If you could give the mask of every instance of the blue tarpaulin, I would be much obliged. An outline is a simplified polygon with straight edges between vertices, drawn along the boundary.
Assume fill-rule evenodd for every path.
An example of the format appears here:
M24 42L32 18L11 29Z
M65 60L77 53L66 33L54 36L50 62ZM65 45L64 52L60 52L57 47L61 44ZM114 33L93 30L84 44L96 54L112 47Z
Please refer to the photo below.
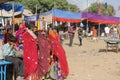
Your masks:
M71 19L80 19L81 17L81 13L75 12L71 12L57 9L54 9L53 11L53 15L56 17L64 18Z
M3 10L8 11L12 10L12 4L11 4L3 3L5 4L0 4L0 10L1 10L5 9ZM24 6L19 4L14 4L14 12L19 12L19 11L23 12L24 10Z
M43 13L43 15L53 14L52 15L53 19L57 21L68 22L80 22L81 21L82 13L74 12L66 11L64 10L55 9L51 10L47 12Z

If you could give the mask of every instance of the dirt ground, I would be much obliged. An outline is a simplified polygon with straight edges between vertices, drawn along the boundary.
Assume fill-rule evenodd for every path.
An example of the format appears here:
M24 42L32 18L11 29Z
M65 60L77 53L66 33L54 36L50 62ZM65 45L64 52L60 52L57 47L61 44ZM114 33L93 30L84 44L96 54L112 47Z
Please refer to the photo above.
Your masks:
M71 47L68 46L69 40L65 40L63 44L64 49L65 49L68 62L69 66L69 75L66 80L120 80L120 51L117 53L113 51L109 51L106 53L105 51L106 47L106 43L101 39L96 42L94 42L88 38L84 38L83 41L83 45L81 46L79 46L79 42L77 36L75 36L73 44L73 46Z

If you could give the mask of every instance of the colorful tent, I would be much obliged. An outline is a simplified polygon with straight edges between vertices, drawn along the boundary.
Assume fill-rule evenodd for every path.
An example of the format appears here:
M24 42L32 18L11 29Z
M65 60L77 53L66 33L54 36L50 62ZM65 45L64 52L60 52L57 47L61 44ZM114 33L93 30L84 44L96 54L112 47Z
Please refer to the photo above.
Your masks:
M120 18L111 16L107 16L96 14L85 12L82 13L82 18L88 19L88 21L93 22L104 24L119 24L120 22Z
M5 17L12 17L13 15L12 7L13 9L12 4L8 4L6 3L4 4L0 4L0 16ZM21 14L24 10L24 6L19 4L15 4L14 7L14 16Z
M50 14L52 14L52 19L56 21L67 22L81 22L82 13L81 15L81 13L73 12L66 11L57 9L53 9L53 10L46 12L41 15L45 15L43 16L47 15L46 16Z
M11 4L3 3L5 4L1 4L0 6L0 10L1 10L5 9L3 10L8 11L12 10L12 7L13 5ZM24 8L24 6L19 4L14 4L14 13L15 12L19 12L19 11L23 12Z

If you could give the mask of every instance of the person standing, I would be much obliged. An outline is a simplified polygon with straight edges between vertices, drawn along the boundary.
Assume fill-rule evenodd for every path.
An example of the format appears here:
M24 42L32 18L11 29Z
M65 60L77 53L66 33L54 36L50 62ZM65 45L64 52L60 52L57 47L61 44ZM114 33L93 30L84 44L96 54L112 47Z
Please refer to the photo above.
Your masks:
M115 39L118 38L118 30L116 26L113 28L113 33L114 31L113 35Z
M68 30L69 37L70 41L69 42L69 46L72 46L73 42L74 34L73 26L70 26Z
M97 39L96 36L97 38L97 31L95 27L96 26L93 26L92 31L93 31L92 36L94 41L98 40Z
M106 38L110 37L109 36L110 29L107 25L104 29Z
M79 46L82 46L82 41L83 31L81 27L79 27L78 30L78 34L79 42L80 42Z

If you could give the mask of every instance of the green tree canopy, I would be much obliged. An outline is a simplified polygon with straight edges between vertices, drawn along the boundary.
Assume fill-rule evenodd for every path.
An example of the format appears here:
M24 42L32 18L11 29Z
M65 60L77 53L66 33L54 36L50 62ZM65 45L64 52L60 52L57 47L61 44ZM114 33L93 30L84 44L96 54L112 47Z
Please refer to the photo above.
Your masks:
M110 16L114 16L115 15L115 11L113 6L111 5L107 5L107 8L105 8L104 3L100 3L101 7L101 14ZM94 13L98 13L98 7L99 9L98 4L99 3L95 3L91 4L91 6L87 9L85 9L89 11L88 12Z
M37 7L37 13L39 13L47 11L53 9L51 8L56 8L64 10L76 11L80 10L79 9L76 5L70 4L66 1L68 0L20 0L15 3L23 4L26 8L30 9L33 13L36 13L36 5Z

